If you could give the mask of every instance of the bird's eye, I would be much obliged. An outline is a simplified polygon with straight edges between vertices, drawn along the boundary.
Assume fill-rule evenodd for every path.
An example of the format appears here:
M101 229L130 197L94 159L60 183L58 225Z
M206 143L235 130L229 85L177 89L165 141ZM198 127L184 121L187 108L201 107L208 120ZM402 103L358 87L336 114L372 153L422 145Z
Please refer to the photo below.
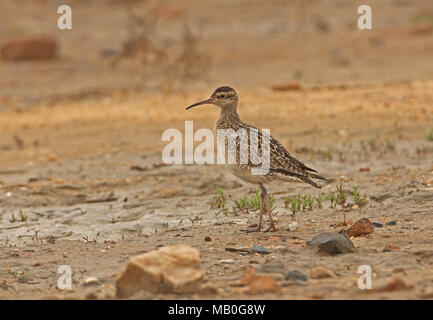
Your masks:
M223 94L224 95L220 95L221 100L222 99L225 99L227 96Z

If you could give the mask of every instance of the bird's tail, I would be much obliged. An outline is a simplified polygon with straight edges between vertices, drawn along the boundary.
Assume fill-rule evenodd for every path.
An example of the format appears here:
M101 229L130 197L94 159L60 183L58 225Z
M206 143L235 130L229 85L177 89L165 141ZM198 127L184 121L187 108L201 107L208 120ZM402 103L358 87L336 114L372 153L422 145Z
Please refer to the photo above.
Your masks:
M290 171L285 169L279 168L270 168L270 171L277 172L283 174L287 176L294 177L307 183L315 187L320 189L322 186L311 179L317 179L321 180L326 181L327 179L319 175L314 173L310 173L302 174Z

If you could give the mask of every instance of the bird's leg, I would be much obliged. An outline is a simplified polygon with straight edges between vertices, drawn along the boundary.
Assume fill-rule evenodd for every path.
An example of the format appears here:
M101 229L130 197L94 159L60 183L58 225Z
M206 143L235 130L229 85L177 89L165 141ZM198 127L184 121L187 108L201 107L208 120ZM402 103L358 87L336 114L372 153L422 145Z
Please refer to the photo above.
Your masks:
M263 186L260 182L260 186L262 191L260 197L261 195L260 207L260 211L259 222L256 229L250 230L246 230L246 232L260 232L262 227L262 219L264 208L264 204L266 193L266 188L265 190ZM264 189L264 193L263 191Z
M272 216L272 211L269 202L269 195L268 195L266 190L262 184L261 186L262 190L264 190L265 196L266 205L269 216L270 221L270 225L269 226L265 231L266 232L270 231L272 228L274 232L275 231L276 231L275 225Z

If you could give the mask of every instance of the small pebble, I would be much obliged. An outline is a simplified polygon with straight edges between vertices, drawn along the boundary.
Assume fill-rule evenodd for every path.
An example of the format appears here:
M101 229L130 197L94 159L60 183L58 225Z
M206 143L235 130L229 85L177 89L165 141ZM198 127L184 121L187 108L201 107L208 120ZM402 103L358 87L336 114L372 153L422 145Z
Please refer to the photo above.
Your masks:
M315 279L330 278L334 278L336 277L334 273L326 268L322 266L317 266L319 267L315 267L311 272L311 278Z
M99 280L95 277L90 277L86 279L85 278L84 285L90 286L88 285L94 285L99 283Z
M377 222L373 222L373 226L379 228L383 227L383 224Z
M223 264L233 264L234 262L234 260L230 259L224 259L226 260L222 260L218 261L218 263Z
M211 237L210 236L206 236L204 239L204 240L210 242L208 241L212 241Z
M256 245L255 245L251 247L250 251L256 253L265 254L269 254L271 252L270 249L267 248L262 246Z
M298 228L299 230L299 224L298 222L294 222L290 224L289 224L287 228L287 230L292 232L297 230Z
M285 275L284 280L295 280L299 281L299 280L303 281L307 281L307 276L301 272L297 270L292 270Z
M396 221L392 220L388 222L387 223L388 226L392 226L396 225Z

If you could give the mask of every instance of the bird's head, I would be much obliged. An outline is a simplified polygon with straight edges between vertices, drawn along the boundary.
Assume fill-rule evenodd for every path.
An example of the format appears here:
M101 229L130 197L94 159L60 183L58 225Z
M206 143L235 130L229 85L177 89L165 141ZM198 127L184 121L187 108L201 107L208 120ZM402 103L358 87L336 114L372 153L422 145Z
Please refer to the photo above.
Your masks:
M198 102L193 104L186 108L186 110L200 105L209 104L213 104L219 107L224 110L233 109L235 110L237 105L238 100L238 96L236 92L233 88L226 86L221 86L214 91L210 98Z

